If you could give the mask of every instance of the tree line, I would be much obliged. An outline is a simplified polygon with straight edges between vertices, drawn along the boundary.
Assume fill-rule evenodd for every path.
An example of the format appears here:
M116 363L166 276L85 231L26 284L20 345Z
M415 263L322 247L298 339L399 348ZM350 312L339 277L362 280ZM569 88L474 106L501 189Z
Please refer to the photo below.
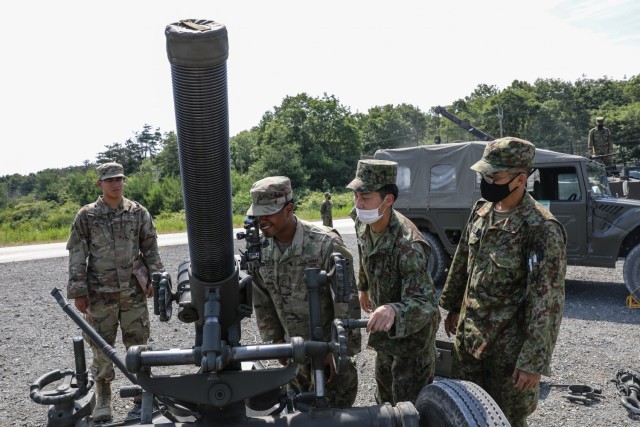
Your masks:
M312 192L341 192L353 177L358 158L373 155L377 149L433 144L437 140L446 143L473 140L474 136L435 112L435 105L427 112L409 104L374 106L365 113L353 113L333 95L314 97L303 93L285 97L280 105L264 113L258 125L229 138L234 213L242 215L250 204L249 191L252 182L265 176L282 175L290 177L295 186L297 199L302 200ZM461 119L494 136L516 136L533 142L538 147L585 156L587 135L597 116L604 116L617 148L623 150L628 163L640 159L640 75L620 80L607 78L591 79L584 77L574 82L552 79L538 79L533 84L517 80L503 90L482 83L469 95L443 107ZM48 169L27 175L14 174L0 177L0 232L21 227L67 227L80 207L95 200L99 194L96 182L95 166L102 163L116 161L123 164L127 178L125 195L144 204L154 216L182 211L183 206L176 134L146 124L127 141L107 145L94 161L85 161L83 165L57 169Z

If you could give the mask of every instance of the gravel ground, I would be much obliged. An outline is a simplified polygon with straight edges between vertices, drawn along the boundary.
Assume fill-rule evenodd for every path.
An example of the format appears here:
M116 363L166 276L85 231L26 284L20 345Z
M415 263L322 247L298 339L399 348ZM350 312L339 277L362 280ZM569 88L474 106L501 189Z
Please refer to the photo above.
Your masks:
M640 318L640 309L628 309L624 303L628 293L622 281L622 263L615 269L568 267L565 312L558 343L553 358L552 377L544 377L538 410L529 418L529 426L613 426L640 425L640 417L628 413L621 405L614 385L608 381L614 377L619 369L640 369L638 338ZM32 402L29 397L29 386L36 379L49 371L74 367L71 337L79 335L79 329L64 313L50 294L54 286L66 290L67 258L48 259L0 264L0 297L3 302L0 312L0 324L5 325L0 341L0 426L41 426L46 424L47 408ZM195 341L193 326L181 323L175 316L167 323L161 323L153 316L151 342L155 348L190 348ZM365 349L357 358L360 380L357 406L373 405L373 351ZM604 398L594 404L571 403L563 397L562 389L548 387L552 384L584 384L603 388ZM188 257L188 247L183 245L162 247L161 252L167 268L175 281L178 264ZM243 342L248 344L260 341L253 319L243 321ZM115 416L122 419L131 406L130 401L115 397ZM354 235L345 235L345 242L356 254ZM128 384L123 375L117 374L116 386ZM124 347L119 342L115 349L124 360ZM441 328L438 339L447 339Z

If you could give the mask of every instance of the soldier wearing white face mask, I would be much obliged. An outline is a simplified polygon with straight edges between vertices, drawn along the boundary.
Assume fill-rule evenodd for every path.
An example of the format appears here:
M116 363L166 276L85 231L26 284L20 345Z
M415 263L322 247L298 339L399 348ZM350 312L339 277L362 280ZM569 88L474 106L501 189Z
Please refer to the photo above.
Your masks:
M427 270L427 265L430 248L414 224L392 208L398 196L398 189L396 185L397 163L383 160L359 160L356 178L346 187L354 191L354 209L351 214L354 219L358 242L359 262L358 288L361 308L371 314L366 328L370 334L368 346L376 350L375 374L377 386L376 399L380 405L385 402L395 404L402 401L414 402L422 388L433 381L436 354L435 335L440 319L433 282Z

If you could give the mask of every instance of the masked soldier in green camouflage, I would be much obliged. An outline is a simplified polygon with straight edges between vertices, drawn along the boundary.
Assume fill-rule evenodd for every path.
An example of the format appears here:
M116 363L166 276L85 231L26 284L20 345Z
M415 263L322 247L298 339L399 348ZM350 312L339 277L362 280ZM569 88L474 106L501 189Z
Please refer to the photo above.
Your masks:
M351 300L347 303L334 302L329 286L323 287L320 292L323 339L328 342L331 337L331 326L335 318L361 318L353 272L353 258L336 230L301 220L294 213L293 194L290 181L286 176L266 177L254 183L250 191L252 202L246 216L255 216L268 245L262 249L262 264L258 271L252 273L254 283L252 297L254 310L259 331L263 340L275 343L289 342L291 337L298 336L310 340L310 317L307 290L304 280L304 269L309 268L319 268L327 272L331 270L331 253L339 252L351 265ZM352 406L357 395L358 378L355 364L352 360L347 372L337 376L330 352L325 361L327 374L325 392L329 405L342 408ZM308 363L301 365L298 376L289 384L297 393L314 391L313 371ZM356 329L347 332L349 356L355 356L361 349L361 332Z
M108 344L114 347L119 324L125 346L146 344L149 337L149 317L146 299L153 294L149 279L152 272L162 272L164 268L158 251L156 230L149 212L138 203L123 197L125 178L122 165L115 163L106 163L97 167L98 177L97 184L103 193L96 202L82 207L75 217L67 244L69 252L69 277L67 297L75 300L75 305L91 325ZM97 401L93 414L93 421L103 421L111 419L111 383L115 375L112 363L91 341L93 355L92 372L96 381ZM140 405L137 400L134 410Z
M376 398L379 404L388 402L394 405L402 401L415 402L421 389L433 381L436 354L435 335L440 318L435 295L435 288L427 268L430 248L420 232L412 222L391 207L399 195L396 183L397 163L383 160L359 160L356 177L346 188L353 190L355 207L351 214L354 219L360 260L358 283L360 305L363 310L371 314L366 329L370 333L368 346L376 350L375 373L377 387Z
M596 117L596 127L590 129L588 136L588 151L590 156L601 156L613 153L613 149L610 130L604 126L604 117ZM603 157L595 159L606 166L610 166L614 164L613 159L611 156Z
M509 136L488 143L481 160L470 167L479 173L482 198L475 205L459 242L440 301L440 306L448 311L445 321L446 335L455 334L453 369L454 377L472 381L483 387L494 399L514 427L527 426L526 418L536 409L541 375L549 375L552 355L560 327L564 305L564 280L566 269L566 233L562 226L548 210L534 200L526 190L527 178L533 165L535 146L527 141Z

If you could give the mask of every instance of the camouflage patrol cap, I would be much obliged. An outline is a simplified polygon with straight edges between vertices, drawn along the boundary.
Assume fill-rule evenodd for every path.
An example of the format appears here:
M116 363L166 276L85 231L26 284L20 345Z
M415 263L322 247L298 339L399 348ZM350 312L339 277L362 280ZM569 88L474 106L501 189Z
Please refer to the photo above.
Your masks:
M471 169L476 171L484 175L504 171L510 169L530 169L533 165L533 161L535 154L535 147L531 142L521 139L513 137L504 137L487 143L482 159L471 166Z
M289 178L284 176L275 176L262 179L254 183L250 191L252 199L252 203L247 212L247 216L264 216L273 214L279 212L287 201L292 200L293 194Z
M367 192L376 191L388 184L396 184L397 163L393 161L372 159L359 160L355 179L345 187L357 192Z
M104 180L109 178L120 177L125 177L122 164L111 162L109 163L105 163L100 165L96 168L98 175L99 180Z
M604 117L600 116L596 118L596 122L604 122Z

